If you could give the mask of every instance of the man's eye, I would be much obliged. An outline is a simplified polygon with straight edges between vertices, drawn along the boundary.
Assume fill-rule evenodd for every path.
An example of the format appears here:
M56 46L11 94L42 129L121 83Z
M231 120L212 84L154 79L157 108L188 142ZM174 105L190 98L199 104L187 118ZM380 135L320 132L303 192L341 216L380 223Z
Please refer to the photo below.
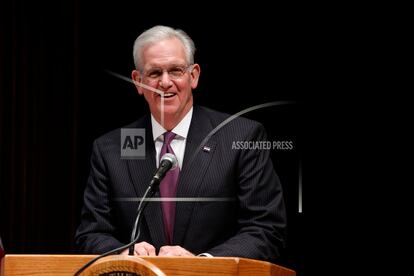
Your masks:
M162 72L159 70L154 70L149 72L148 71L148 76L152 78L154 78L158 77L162 75Z
M175 76L179 76L183 75L184 71L182 68L176 67L178 68L173 68L169 70L169 74Z

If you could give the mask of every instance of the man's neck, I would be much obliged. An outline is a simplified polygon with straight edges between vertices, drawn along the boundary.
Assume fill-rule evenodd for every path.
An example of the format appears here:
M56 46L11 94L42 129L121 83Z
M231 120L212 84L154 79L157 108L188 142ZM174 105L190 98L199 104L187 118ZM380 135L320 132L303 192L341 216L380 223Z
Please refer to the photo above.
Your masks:
M153 115L151 115L152 131L154 141L160 137L166 131L172 131L180 137L185 139L188 135L193 113L193 108L191 108L179 123L174 127L168 130L157 121Z
M162 118L164 120L161 120L161 116L153 116L154 118L165 130L170 131L176 127L183 119L188 113L191 110L192 106L187 110L188 111L179 115L181 116L175 116L175 114L171 115L167 115Z
M173 118L164 118L164 122L163 123L157 120L159 124L163 126L167 131L170 131L176 127L182 119L182 118L177 119Z

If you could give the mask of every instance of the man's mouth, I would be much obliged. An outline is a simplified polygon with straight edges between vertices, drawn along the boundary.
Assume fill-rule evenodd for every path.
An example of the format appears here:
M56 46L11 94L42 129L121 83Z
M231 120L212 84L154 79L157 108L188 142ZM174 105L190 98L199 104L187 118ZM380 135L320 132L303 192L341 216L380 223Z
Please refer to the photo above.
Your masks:
M165 98L165 99L174 97L176 94L174 93L165 93L159 96L161 97Z

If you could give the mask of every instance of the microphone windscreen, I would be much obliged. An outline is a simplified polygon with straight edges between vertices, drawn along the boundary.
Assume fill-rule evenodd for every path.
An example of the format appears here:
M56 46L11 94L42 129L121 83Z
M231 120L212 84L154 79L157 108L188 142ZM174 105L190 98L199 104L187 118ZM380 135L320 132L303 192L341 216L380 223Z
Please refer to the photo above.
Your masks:
M178 163L178 161L175 155L170 153L167 153L163 155L161 159L161 162L165 160L171 161L172 165L171 169L175 169L177 167Z

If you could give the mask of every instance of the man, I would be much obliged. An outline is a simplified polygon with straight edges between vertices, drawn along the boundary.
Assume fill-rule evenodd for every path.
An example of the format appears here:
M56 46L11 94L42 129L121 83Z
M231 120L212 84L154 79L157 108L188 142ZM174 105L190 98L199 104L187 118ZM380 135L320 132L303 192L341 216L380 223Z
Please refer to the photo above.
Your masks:
M102 136L94 142L91 163L91 172L85 192L81 223L76 234L76 242L83 253L102 253L129 243L138 201L121 199L141 198L149 184L164 151L169 149L178 159L179 168L166 174L169 181L175 178L175 184L166 184L166 178L160 183L160 191L154 196L160 200L150 202L143 213L140 240L134 247L135 255L164 256L235 256L273 261L278 257L284 244L284 234L286 225L285 210L281 185L274 170L267 150L232 150L233 143L239 141L259 141L267 139L260 123L238 117L224 125L219 125L230 116L202 107L193 105L192 90L197 87L201 69L194 61L195 47L193 41L182 31L163 26L156 26L142 33L134 43L134 60L136 68L132 73L132 78L140 95L144 96L148 103L151 114L142 118L125 128L145 129L145 159L122 159L120 155L121 136L119 129ZM176 201L162 201L166 198L176 198ZM165 192L171 186L173 191ZM183 198L192 199L184 202Z

